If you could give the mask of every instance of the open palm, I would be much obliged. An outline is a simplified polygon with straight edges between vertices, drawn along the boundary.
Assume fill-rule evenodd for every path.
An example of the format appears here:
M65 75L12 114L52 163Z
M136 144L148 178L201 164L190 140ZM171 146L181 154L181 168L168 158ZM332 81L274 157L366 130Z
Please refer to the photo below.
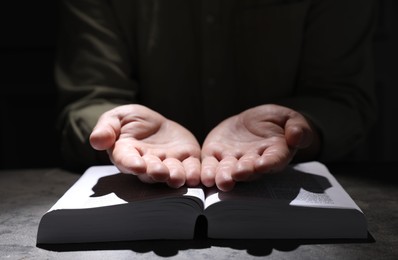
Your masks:
M202 148L202 168L201 179L203 184L207 186L212 186L216 184L219 189L224 190L231 190L237 181L244 181L253 179L264 173L281 170L291 161L297 149L308 146L311 142L313 133L308 123L304 117L298 113L290 109L275 105L263 105L245 111L238 115L229 118L222 122L208 134Z
M173 121L167 119L156 112L140 105L127 105L118 107L103 114L99 120L90 137L90 141L93 147L98 150L107 150L111 161L124 173L129 173L136 174L143 182L164 182L173 187L180 187L186 183L191 186L197 185L200 181L200 147L196 139L190 132L180 125Z

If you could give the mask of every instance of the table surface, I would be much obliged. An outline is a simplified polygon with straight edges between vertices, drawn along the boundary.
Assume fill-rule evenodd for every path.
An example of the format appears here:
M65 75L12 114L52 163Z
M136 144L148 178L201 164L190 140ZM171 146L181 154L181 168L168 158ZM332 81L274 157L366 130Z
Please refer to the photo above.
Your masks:
M398 174L398 168L396 163L389 163L377 164L365 163L363 164L341 164L327 165L331 171L363 211L368 219L369 239L365 240L319 240L223 240L201 239L185 241L141 241L118 243L108 243L50 248L40 248L36 246L36 237L38 225L41 217L79 177L79 174L73 173L60 169L34 169L0 170L0 259L125 259L134 257L141 259L171 258L176 259L253 259L263 258L280 259L398 259L398 184L394 179L394 175Z

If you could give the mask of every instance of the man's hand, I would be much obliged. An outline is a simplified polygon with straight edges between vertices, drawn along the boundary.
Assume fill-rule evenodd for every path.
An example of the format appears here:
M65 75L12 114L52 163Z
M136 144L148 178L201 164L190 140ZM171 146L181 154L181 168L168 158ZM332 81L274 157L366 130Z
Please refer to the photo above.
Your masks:
M166 118L154 111L140 105L126 105L117 107L103 114L98 121L90 137L90 142L93 147L98 150L107 150L111 160L121 172L135 174L144 182L165 182L170 186L176 188L186 184L192 187L200 183L200 146L194 136L186 129L180 125Z
M262 174L282 170L293 158L297 150L305 148L312 148L311 154L313 155L319 152L319 146L318 137L316 132L302 115L288 108L275 105L263 105L245 111L224 121L211 131L206 138L202 148L202 161L201 180L204 185L209 187L216 184L219 189L225 191L231 190L237 181L246 181L254 179Z

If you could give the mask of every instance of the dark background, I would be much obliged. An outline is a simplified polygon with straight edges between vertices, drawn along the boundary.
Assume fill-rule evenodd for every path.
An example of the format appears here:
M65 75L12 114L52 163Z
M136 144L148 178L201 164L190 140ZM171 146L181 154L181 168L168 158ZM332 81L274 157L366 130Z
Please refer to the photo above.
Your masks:
M56 30L56 1L52 0L38 1L3 1L0 11L0 122L0 168L19 168L46 167L58 165L58 149L55 136L56 92L53 81L53 70Z
M41 1L4 1L0 10L0 85L0 169L15 168L30 168L59 166L59 150L55 132L56 112L56 91L53 79L53 70L57 23L56 6L57 1L43 0ZM379 24L375 38L375 53L377 80L376 91L379 101L379 119L367 141L351 156L345 160L350 161L385 162L398 162L398 153L396 149L398 145L398 99L398 0L379 0L380 8Z

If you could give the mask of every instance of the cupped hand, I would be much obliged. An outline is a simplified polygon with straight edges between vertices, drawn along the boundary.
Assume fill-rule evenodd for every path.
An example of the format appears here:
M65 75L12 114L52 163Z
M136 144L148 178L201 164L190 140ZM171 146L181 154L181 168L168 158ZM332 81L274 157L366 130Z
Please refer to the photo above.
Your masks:
M146 107L139 105L123 105L115 108L104 113L99 119L90 137L90 142L93 148L100 150L107 150L111 160L121 172L135 174L144 182L165 182L170 186L176 188L186 184L192 187L200 183L200 146L194 136L185 128L173 121L167 119L158 113Z
M317 138L317 134L305 117L291 109L276 105L262 105L245 111L222 122L211 131L206 138L202 148L202 161L201 180L204 185L209 187L215 185L221 190L226 191L231 190L237 181L246 181L254 179L262 174L281 170L292 160L297 150L309 147L313 144L313 140Z

